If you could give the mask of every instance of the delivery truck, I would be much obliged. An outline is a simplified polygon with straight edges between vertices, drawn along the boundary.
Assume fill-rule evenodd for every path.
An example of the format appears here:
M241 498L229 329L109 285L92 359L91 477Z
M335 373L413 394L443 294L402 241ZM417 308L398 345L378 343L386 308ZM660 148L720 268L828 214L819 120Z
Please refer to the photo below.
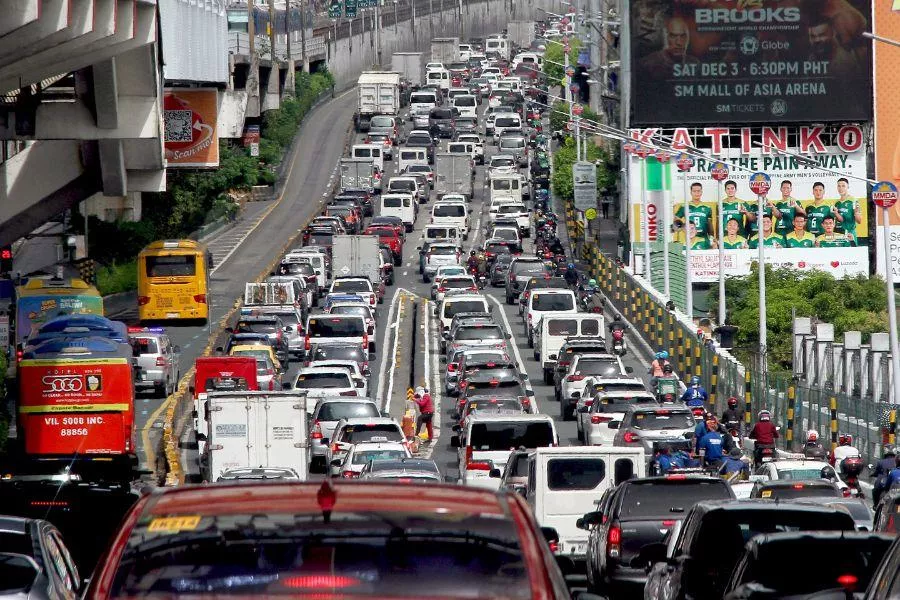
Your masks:
M193 399L192 419L196 438L201 455L204 451L207 437L208 425L207 419L208 407L206 403L208 393L215 391L255 391L259 389L257 378L257 363L255 358L247 356L208 356L195 359L194 380L190 388Z
M415 87L421 87L424 83L424 64L422 52L395 52L392 56L392 61L391 68L393 72L398 72L402 78L407 80Z
M341 191L356 190L367 190L370 194L374 193L374 164L371 160L365 159L356 159L344 158L340 160L341 187Z
M382 281L381 263L379 253L379 238L371 235L333 235L332 260L335 276L358 276L367 277L376 288Z
M435 156L435 179L434 189L439 199L447 194L463 194L469 202L473 197L473 162L470 156L463 154L442 153Z
M358 106L355 115L356 128L358 132L368 132L371 119L374 115L387 115L396 116L400 109L400 73L392 72L369 71L361 73L358 82Z
M459 43L459 37L449 37L447 38L433 38L431 44L431 62L440 62L446 67L452 63L460 62Z
M249 468L285 468L295 472L300 480L306 480L308 475L308 449L306 397L301 391L251 392L239 392L210 392L207 397L209 417L208 443L206 455L202 461L208 481L214 482L227 470Z

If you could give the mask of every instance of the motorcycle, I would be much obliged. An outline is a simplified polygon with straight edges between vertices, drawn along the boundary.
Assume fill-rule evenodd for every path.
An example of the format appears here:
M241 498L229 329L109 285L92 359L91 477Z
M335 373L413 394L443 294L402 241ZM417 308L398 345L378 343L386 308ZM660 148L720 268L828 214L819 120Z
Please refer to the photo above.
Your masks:
M614 328L611 333L612 337L612 349L613 353L619 356L624 356L626 352L626 346L624 334L624 329Z
M859 481L859 477L864 467L864 464L860 456L852 456L846 458L841 461L840 466L841 474L844 481L855 496L862 498L863 494Z
M604 301L601 294L595 291L585 290L581 292L581 294L579 302L583 312L586 312L603 314L604 310Z
M672 376L670 377L658 377L656 380L656 394L657 400L661 403L674 403L678 398L678 386L679 382L677 377ZM703 407L699 407L699 417L702 421L703 415ZM697 419L697 413L692 409L695 419Z
M758 468L763 464L767 462L773 462L776 457L776 449L774 444L760 444L758 443L754 445L754 468Z
M486 275L482 273L477 276L477 286L481 291L485 288L487 283L487 279Z
M735 420L731 420L724 423L725 428L734 441L736 446L739 448L743 447L743 439L742 439L740 422Z

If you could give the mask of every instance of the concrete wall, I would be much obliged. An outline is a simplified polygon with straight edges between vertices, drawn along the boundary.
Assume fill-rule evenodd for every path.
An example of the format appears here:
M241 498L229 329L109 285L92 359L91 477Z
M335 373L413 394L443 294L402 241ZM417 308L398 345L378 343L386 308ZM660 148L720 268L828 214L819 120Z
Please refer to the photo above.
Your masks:
M407 21L385 27L380 31L381 63L389 69L392 52L415 51L429 52L431 38L457 36L463 38L482 37L505 30L507 21L544 18L544 14L535 8L541 6L550 10L557 10L558 0L488 0L477 3L471 0L463 3L461 29L458 17L458 4L450 0L444 0L445 11L439 12L440 0L433 0L435 10L429 15L417 15L413 26ZM356 83L359 73L365 70L371 70L378 61L374 56L373 32L367 15L365 32L357 33L358 19L354 24L353 36L328 43L328 68L335 77L337 90L344 89ZM383 11L391 11L386 1ZM426 63L431 55L425 55Z

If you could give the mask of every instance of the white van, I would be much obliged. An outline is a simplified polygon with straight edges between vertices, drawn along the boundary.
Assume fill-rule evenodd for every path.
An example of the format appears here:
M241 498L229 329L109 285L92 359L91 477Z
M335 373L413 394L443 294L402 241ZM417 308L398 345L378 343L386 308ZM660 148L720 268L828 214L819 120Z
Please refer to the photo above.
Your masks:
M451 106L457 108L460 117L466 117L477 118L477 109L478 103L476 97L470 94L463 94L452 97Z
M583 337L592 337L603 338L605 333L605 320L602 315L594 313L581 313L557 312L546 312L542 317L540 327L535 329L534 346L534 359L542 363L544 382L549 385L554 383L553 375L556 367L559 350L568 338Z
M410 120L413 120L415 114L419 114L423 113L427 115L432 109L438 106L439 100L434 91L430 90L416 90L411 93L409 103Z
M492 204L499 198L509 198L511 202L523 203L522 177L517 173L509 174L498 174L491 176L489 183L490 193L490 201Z
M476 148L474 143L467 141L453 141L447 143L447 153L452 154L464 154L470 157L473 161L473 172L474 170L474 161L476 157Z
M366 160L370 160L373 164L376 170L373 180L373 188L376 190L382 190L382 181L384 169L384 159L383 146L376 144L357 144L352 146L351 155L352 159Z
M540 327L540 322L544 314L550 312L567 312L571 314L576 314L578 310L576 297L573 291L567 289L539 288L530 293L524 312L525 325L529 346L534 348L534 336L536 329Z
M421 165L428 165L428 153L426 148L422 147L399 147L398 172L403 174L409 166L414 164Z
M423 231L422 238L422 243L445 242L450 242L460 244L463 239L462 234L458 228L454 226L438 224L426 225Z
M450 84L450 80L449 71L445 69L433 69L426 72L426 85L437 87L445 93L449 92Z
M404 223L406 232L412 232L415 222L417 205L412 194L404 193L386 193L381 196L380 216L395 216L400 218Z
M317 284L319 295L327 288L330 277L330 271L328 267L328 260L325 254L320 253L302 252L296 252L292 251L285 256L284 262L308 263L312 266L317 279Z
M584 514L597 510L596 503L606 490L632 478L646 477L646 463L643 448L573 446L575 447L538 447L528 458L528 477L525 496L540 526L555 529L559 537L558 548L555 553L558 561L565 561L562 566L565 571L586 559L589 532L576 526L578 521Z
M503 38L488 38L485 43L485 53L488 57L492 54L496 54L502 59L509 60L510 56L510 49L508 41Z
M463 233L463 240L467 239L468 235L468 209L465 202L446 202L442 200L435 203L432 208L430 224L441 224L456 227Z
M366 321L363 316L347 315L315 314L307 318L305 330L305 352L309 352L313 344L351 344L358 345L367 356L370 349L370 343Z
M510 71L515 71L518 66L522 64L537 68L539 71L543 66L543 57L537 53L531 52L520 52L513 58Z
M451 437L451 446L458 449L458 461L461 484L495 489L499 488L501 470L506 464L511 453L516 449L522 448L529 449L554 447L558 445L558 436L552 416L543 414L491 415L475 413L467 419L464 431L458 426L453 427L457 434Z
M451 320L456 314L466 312L476 312L487 313L491 312L491 308L487 300L484 296L473 293L471 294L462 294L451 296L441 302L438 314L441 324L441 331L445 332L449 331Z

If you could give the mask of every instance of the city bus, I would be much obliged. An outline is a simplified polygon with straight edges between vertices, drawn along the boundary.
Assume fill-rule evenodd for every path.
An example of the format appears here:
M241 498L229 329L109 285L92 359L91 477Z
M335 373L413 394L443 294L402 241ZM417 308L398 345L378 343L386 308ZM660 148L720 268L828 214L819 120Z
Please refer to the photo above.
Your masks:
M140 252L137 261L137 289L138 317L140 321L181 320L198 320L205 323L209 317L208 297L210 260L205 246L193 240L164 240L151 243Z
M48 321L64 315L104 315L103 300L97 289L83 280L75 278L31 278L23 285L16 287L15 336L17 350L21 351L27 340L39 330Z

